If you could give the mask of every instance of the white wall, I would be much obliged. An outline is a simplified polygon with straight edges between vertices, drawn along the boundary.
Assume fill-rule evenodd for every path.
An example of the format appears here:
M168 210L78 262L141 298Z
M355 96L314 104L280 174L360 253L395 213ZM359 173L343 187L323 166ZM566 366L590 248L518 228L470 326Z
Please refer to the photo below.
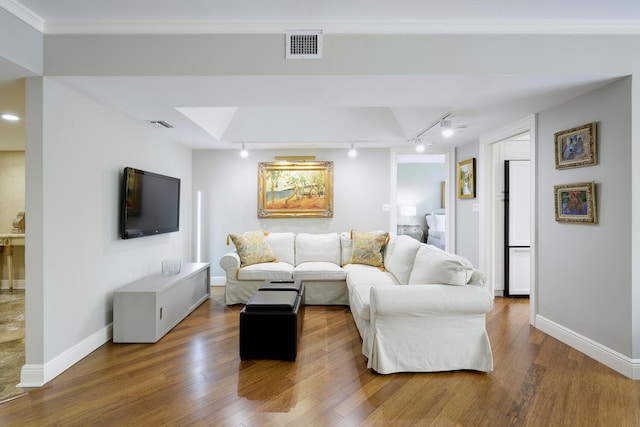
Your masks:
M112 290L142 276L160 272L160 260L167 258L191 260L191 151L171 141L145 123L137 122L110 110L49 78L29 78L27 84L27 108L29 120L27 131L27 218L30 206L34 212L27 226L27 370L33 374L31 379L40 375L46 381L67 367L81 353L101 344L96 336L109 339L109 326L112 321ZM180 232L123 241L119 236L119 206L122 175L125 165L182 178Z
M390 202L390 152L385 149L360 150L358 157L354 159L349 158L345 150L253 150L249 158L241 159L237 151L223 150L205 150L193 151L193 192L202 191L202 240L203 244L202 251L203 261L211 262L213 277L225 274L219 266L220 257L233 247L226 246L226 234L256 230L305 232L316 233L348 231L353 228L363 230L389 229L389 212L382 212L382 205ZM318 161L334 161L334 218L257 218L257 204L258 162L273 162L276 155L314 155Z
M632 298L631 227L632 223L631 196L632 147L631 140L631 77L617 82L539 114L537 154L537 178L538 198L537 207L538 263L538 301L539 315L589 339L627 356L640 357L638 353L632 354ZM554 132L597 121L598 153L598 164L590 167L556 170L554 156ZM598 224L569 224L555 222L553 185L595 181L598 219Z
M478 180L479 174L484 172L479 171L478 156L479 158L479 142L474 142L456 148L456 162L464 161L472 158L476 158L476 197L469 199L460 199L456 197L456 222L457 226L456 237L456 253L468 259L475 266L479 266L479 236L480 222L478 209L474 211L474 205L479 205L478 192L479 191ZM456 171L456 181L452 184L457 195L457 168Z
M0 61L4 62L6 61L5 65L17 72L15 77L22 77L26 75L38 75L42 73L43 67L43 34L4 9L0 6Z

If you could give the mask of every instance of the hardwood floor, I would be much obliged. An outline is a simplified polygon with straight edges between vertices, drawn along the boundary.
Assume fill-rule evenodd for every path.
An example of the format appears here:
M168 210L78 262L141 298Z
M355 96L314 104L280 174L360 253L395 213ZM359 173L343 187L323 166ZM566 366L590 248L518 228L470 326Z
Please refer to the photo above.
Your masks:
M469 372L415 373L380 375L366 368L366 360L361 353L361 341L347 307L307 306L297 362L260 360L240 362L238 352L239 306L225 307L218 297L206 302L156 344L106 344L43 387L0 405L0 425L15 426L157 425L196 426L380 426L384 425L467 426L640 426L640 381L632 381L528 325L528 300L496 298L495 306L486 319L494 354L494 371L490 373Z

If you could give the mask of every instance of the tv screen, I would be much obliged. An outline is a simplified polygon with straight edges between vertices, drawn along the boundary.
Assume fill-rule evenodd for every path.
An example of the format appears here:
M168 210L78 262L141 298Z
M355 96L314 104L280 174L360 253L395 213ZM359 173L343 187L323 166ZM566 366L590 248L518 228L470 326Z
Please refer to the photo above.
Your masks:
M180 187L180 179L162 175L129 167L125 167L124 172L124 184L122 197L121 210L122 217L121 222L121 238L127 239L172 232L179 230Z

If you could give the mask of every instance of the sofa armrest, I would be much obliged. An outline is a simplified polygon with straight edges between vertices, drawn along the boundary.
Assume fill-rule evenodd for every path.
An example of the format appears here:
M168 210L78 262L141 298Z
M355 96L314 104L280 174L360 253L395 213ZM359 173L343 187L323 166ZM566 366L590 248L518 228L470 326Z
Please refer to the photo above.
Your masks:
M471 277L468 283L468 285L474 285L479 286L486 287L486 275L483 271L475 269L474 269Z
M486 288L478 286L426 285L399 285L395 286L387 286L371 287L370 292L370 318L391 317L409 318L441 316L474 315L487 313L493 307L493 299Z
M236 250L235 249L227 253L222 256L219 263L221 268L225 271L227 277L235 278L237 272L240 267L241 263L240 258Z

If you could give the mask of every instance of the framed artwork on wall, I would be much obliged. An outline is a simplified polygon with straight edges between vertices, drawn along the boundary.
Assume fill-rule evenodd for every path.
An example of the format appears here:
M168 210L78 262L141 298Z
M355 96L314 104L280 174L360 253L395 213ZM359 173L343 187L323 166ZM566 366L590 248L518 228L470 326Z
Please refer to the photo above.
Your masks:
M563 131L558 132L554 134L555 144L555 157L556 169L560 169L580 167L595 165L597 162L596 123L594 122Z
M259 162L258 167L258 218L333 218L333 162L310 161L297 163L275 162Z
M458 194L458 199L475 198L475 158L472 158L458 163L457 166Z
M555 215L556 221L561 222L586 223L597 223L595 188L595 182L587 182L583 183L554 185Z

